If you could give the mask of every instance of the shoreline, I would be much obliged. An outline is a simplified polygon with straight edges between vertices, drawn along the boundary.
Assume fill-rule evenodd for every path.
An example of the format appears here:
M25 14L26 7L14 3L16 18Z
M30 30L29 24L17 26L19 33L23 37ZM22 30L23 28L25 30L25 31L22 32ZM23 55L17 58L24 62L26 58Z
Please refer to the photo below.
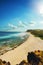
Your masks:
M8 61L12 64L10 65L14 65L18 64L23 60L27 60L27 57L26 59L28 52L30 52L35 50L39 50L43 51L43 40L42 40L38 37L33 36L35 35L30 34L29 38L22 44L13 50L9 51L6 53L0 56L0 59L7 61Z
M25 34L27 34L24 36L23 40L21 39L23 41L19 43L13 43L13 41L12 41L12 44L6 45L6 43L1 46L0 46L0 56L6 53L6 52L13 50L22 44L23 43L28 39L29 36L27 36L29 34L26 32ZM23 33L22 34L23 34ZM22 38L22 37L21 38Z

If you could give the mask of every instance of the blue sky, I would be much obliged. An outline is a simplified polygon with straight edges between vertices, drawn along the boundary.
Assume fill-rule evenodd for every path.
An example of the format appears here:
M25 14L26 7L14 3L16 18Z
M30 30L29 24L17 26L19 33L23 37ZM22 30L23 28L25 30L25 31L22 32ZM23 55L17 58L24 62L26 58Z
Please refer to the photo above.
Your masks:
M43 0L0 0L0 30L11 31L24 31L28 29L43 29Z

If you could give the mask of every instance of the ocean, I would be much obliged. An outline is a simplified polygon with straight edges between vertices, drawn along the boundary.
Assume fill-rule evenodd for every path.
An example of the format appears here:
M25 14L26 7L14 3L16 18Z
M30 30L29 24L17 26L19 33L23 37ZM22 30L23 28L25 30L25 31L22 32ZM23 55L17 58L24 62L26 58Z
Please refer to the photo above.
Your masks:
M10 32L0 31L0 46L8 46L12 47L16 45L20 45L22 43L27 39L29 35L25 32Z

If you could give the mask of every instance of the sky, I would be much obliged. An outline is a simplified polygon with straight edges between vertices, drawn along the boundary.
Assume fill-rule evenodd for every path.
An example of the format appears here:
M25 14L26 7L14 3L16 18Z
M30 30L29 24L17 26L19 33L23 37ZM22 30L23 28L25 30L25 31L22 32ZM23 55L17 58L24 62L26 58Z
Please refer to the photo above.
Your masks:
M29 29L43 29L43 0L0 0L0 31L25 31Z

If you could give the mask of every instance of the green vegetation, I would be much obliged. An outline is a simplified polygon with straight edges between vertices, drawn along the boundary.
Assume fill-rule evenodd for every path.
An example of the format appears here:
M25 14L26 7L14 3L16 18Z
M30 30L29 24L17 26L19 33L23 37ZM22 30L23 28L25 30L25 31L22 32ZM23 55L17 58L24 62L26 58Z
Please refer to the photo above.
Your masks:
M33 52L28 52L27 59L28 60L23 60L19 63L21 64L15 64L18 65L43 65L43 51L39 50L35 50L34 52L32 51Z
M43 51L39 50L36 50L34 53L39 57L41 58L42 65L43 65Z
M27 30L27 32L29 32L37 37L41 37L39 38L43 39L43 30Z

